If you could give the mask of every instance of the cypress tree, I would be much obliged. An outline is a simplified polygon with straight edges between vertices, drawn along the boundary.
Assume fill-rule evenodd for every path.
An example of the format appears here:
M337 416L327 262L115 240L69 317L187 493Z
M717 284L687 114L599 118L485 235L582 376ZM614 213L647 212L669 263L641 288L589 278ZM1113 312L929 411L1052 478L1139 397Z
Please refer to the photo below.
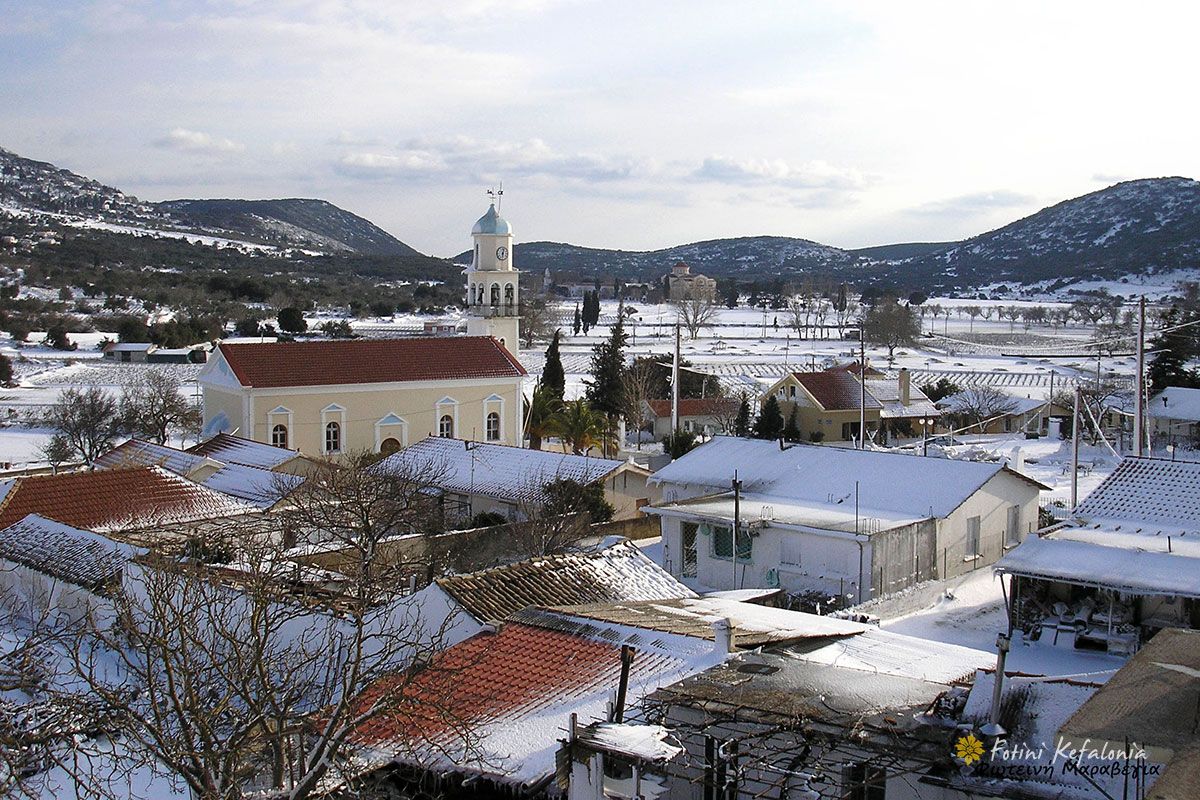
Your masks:
M560 338L560 331L556 329L546 353L546 358L541 377L541 384L558 399L562 399L565 388L565 376L560 354L559 342Z
M573 324L573 335L579 335L582 325L580 307L578 303L577 303L575 308Z
M801 439L801 434L798 427L797 410L797 406L793 404L783 431L783 437L788 442L799 442Z
M784 423L778 402L772 394L763 404L761 411L754 424L753 434L754 438L767 439L778 439L784 430Z
M592 379L587 388L586 397L590 406L594 409L603 413L612 420L625 412L625 365L624 349L627 340L622 321L618 320L612 329L612 333L609 339L594 346L591 367Z
M737 416L734 423L734 434L739 437L749 437L751 432L751 421L750 406L748 398L744 391L741 395L741 400Z

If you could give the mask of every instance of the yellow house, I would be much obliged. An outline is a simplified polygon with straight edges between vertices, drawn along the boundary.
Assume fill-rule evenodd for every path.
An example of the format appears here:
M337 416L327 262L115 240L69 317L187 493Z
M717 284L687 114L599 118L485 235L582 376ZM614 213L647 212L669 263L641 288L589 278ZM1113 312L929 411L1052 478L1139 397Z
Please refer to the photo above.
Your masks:
M197 379L203 390L204 435L225 431L250 439L311 454L332 455L364 450L389 453L432 435L519 445L523 438L521 385L526 372L515 358L493 337L438 337L220 345Z
M865 406L863 387L856 376L845 370L829 370L817 372L793 372L780 379L764 394L763 399L773 395L778 402L785 424L794 406L797 411L797 424L804 439L814 441L853 440L857 438L860 421L860 407L864 408L863 415L869 432L879 426L883 405L869 392L865 392Z

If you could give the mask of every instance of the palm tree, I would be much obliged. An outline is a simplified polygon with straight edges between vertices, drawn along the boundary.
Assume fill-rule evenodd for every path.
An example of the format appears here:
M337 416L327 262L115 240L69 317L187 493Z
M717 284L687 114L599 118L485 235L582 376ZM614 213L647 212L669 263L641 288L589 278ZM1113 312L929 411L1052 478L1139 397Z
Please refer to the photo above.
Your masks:
M561 410L563 405L562 401L557 397L552 389L539 384L534 391L527 406L525 431L529 438L529 448L540 450L542 439L553 432L554 420Z
M593 446L602 446L612 436L612 426L606 415L592 409L585 399L565 402L561 411L554 417L552 431L568 445L573 453L583 455Z

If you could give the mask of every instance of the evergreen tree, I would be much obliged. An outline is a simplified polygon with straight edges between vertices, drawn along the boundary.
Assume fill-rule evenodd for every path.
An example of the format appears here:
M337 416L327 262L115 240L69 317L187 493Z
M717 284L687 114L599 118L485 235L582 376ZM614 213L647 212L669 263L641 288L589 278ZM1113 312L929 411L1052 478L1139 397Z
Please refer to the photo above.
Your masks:
M541 377L541 385L561 401L565 388L565 375L560 355L560 331L556 330L546 353L546 358Z
M613 327L609 339L594 346L591 367L591 381L588 385L586 395L588 402L593 409L606 415L610 420L614 420L623 413L626 407L624 379L625 379L625 361L624 350L627 339L622 320L618 320Z
M801 433L798 427L797 410L797 406L793 404L783 431L783 436L786 442L797 442L801 441Z
M580 332L582 327L580 305L577 303L575 308L573 324L573 334L577 336Z
M1164 332L1148 343L1147 349L1156 352L1146 371L1150 395L1156 394L1168 386L1195 388L1200 387L1200 373L1193 369L1188 369L1187 364L1198 354L1192 327ZM1163 328L1173 327L1196 318L1195 314L1186 314L1177 306L1173 306L1160 318Z
M778 402L772 394L763 404L761 411L754 424L753 434L754 438L765 439L779 439L784 429L784 423Z
M743 392L741 395L740 406L734 424L734 435L740 437L749 437L751 432L751 419L750 404L747 395Z

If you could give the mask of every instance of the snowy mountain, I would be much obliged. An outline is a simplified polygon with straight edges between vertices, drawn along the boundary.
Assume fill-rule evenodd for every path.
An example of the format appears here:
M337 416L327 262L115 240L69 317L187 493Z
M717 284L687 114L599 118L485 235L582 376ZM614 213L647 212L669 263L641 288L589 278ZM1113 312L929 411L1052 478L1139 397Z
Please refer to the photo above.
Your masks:
M539 273L548 268L555 274L606 275L625 279L636 278L653 279L665 274L678 261L685 261L703 274L751 279L808 274L848 276L870 262L846 251L800 238L762 236L702 241L653 251L629 251L587 248L564 243L536 242L516 245L515 264L524 272ZM455 263L469 263L471 254L469 250L455 257Z
M1004 281L1027 284L1042 281L1056 281L1060 288L1082 280L1117 279L1127 275L1151 275L1181 270L1200 272L1200 182L1179 177L1127 181L1050 207L994 231L946 246L942 250L896 262L897 269L888 271L893 279L903 283L924 282L931 286L973 286Z
M0 147L0 214L46 215L48 221L72 227L105 227L118 232L141 233L177 238L182 235L228 240L261 247L295 248L326 253L383 256L419 256L415 250L364 219L322 200L306 199L264 200L178 200L149 204L116 189L54 165L24 158Z

